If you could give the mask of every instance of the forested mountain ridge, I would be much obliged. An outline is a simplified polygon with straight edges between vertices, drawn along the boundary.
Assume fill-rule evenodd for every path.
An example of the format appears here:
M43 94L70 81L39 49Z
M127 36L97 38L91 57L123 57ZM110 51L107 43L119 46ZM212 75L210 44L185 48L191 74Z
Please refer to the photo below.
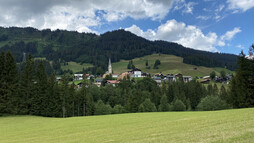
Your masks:
M41 31L30 27L24 28L11 27L7 28L0 27L0 51L11 51L13 54L17 62L21 62L23 58L23 52L30 53L35 57L46 57L46 59L52 61L56 64L72 61L80 63L90 63L94 65L94 67L87 69L95 73L98 69L106 70L108 59L110 57L113 63L121 60L119 59L130 60L134 58L157 53L168 54L183 57L183 62L199 66L214 67L225 67L233 71L237 66L236 62L237 60L237 56L232 54L222 54L196 50L184 47L176 43L161 41L150 41L123 30L117 30L99 35L86 33L80 33L72 31L58 30L52 31L48 29L42 30Z

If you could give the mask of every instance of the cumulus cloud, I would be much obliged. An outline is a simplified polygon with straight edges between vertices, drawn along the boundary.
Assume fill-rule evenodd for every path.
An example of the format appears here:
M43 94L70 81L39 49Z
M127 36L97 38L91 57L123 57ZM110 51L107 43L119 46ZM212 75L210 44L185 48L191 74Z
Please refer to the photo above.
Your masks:
M103 0L61 0L0 0L0 26L30 26L35 27L41 29L45 28L58 29L76 30L82 32L96 32L90 29L95 26L99 26L102 22L100 21L104 20L108 22L121 20L127 17L138 19L149 18L153 20L161 20L166 16L170 9L174 1L175 0L120 0L122 1L114 0L107 1ZM96 14L98 11L102 11L101 15Z
M235 13L239 11L239 10L244 12L254 7L254 0L227 0L227 2L229 5L229 7L228 8L236 11L233 12Z
M185 23L181 22L177 22L177 21L173 19L174 20L169 20L164 24L160 25L156 30L149 29L146 31L144 31L135 25L125 29L126 30L131 32L139 36L152 40L162 40L175 42L183 45L183 46L199 50L209 51L216 52L218 51L216 47L217 46L225 46L225 42L232 39L235 35L236 34L240 32L238 27L233 30L227 32L219 38L217 34L213 32L209 32L208 34L204 34L201 29L195 26L191 25L186 25Z

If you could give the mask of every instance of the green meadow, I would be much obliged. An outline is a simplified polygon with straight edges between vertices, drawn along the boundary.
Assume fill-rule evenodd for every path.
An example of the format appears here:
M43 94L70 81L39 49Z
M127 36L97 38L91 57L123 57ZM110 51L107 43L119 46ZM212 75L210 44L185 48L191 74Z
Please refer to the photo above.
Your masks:
M93 65L88 63L81 64L74 62L68 62L68 65L61 64L61 66L62 70L66 70L70 69L71 70L75 73L77 72L81 72L83 69L84 68L85 69L89 67L93 67Z
M119 114L117 115L92 116L84 117L60 118L52 118L32 116L14 116L0 117L0 143L18 143L22 142L29 143L38 143L43 142L48 143L52 142L71 143L81 142L92 143L106 143L132 142L139 143L160 142L165 143L186 142L254 142L254 108L247 109L240 109L216 111L194 112L168 112L146 113Z
M203 76L210 75L211 72L215 70L218 75L221 70L225 70L226 74L232 72L228 70L223 68L214 68L216 69L201 66L197 66L183 63L183 58L172 55L158 54L152 54L154 55L150 55L138 58L133 59L133 62L136 67L142 70L142 72L146 72L152 74L160 73L160 72L164 74L174 74L181 73L184 75L189 75L194 77L197 76ZM121 60L120 62L112 63L112 66L114 73L120 73L128 71L127 66L129 62L128 60ZM154 64L157 59L160 60L161 64L159 65L159 69L153 69ZM150 69L145 66L147 60L149 65Z

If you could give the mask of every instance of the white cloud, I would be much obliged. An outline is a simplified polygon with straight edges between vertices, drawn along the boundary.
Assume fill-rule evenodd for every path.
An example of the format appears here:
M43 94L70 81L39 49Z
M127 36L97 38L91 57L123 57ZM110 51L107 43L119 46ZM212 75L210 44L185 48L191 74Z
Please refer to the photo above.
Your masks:
M221 6L220 4L216 10L214 11L219 12L220 12L224 9L225 5L221 4Z
M194 2L188 2L188 3L184 1L186 0L179 0L175 2L174 10L182 10L182 13L193 14L194 6L198 4Z
M233 30L229 31L228 31L223 35L219 38L223 41L227 40L231 40L237 33L241 32L240 28L238 27L234 28Z
M239 33L240 28L235 28L234 30L226 32L226 33L219 38L216 33L212 32L207 33L209 34L204 34L201 30L195 26L191 25L186 25L185 23L181 22L177 22L177 21L173 19L174 20L169 20L164 24L160 25L157 29L154 30L150 29L146 31L144 31L135 25L134 25L124 30L129 31L139 36L152 40L162 40L179 43L186 47L187 47L200 50L216 52L217 50L216 46L226 46L225 42L232 39L235 35L235 34Z
M195 49L209 51L218 51L215 47L217 41L217 37L216 33L211 32L206 35L202 33L202 31L198 28L194 26L190 25L185 25L187 24L180 22L175 21L177 20L169 20L164 24L160 25L156 30L152 30L150 29L146 31L143 31L138 27L134 25L132 27L124 29L126 30L143 37L152 40L162 40L175 42L183 45L184 46L189 47Z
M239 12L239 10L243 11L244 12L254 7L254 0L227 0L228 5L229 4L228 8L236 11L233 12Z
M0 26L20 26L24 27L26 26L30 26L41 29L43 28L75 30L82 32L96 32L90 29L94 28L93 27L101 25L103 20L105 20L108 22L121 20L127 17L130 17L136 19L140 19L149 18L153 20L160 20L164 18L170 10L174 0L120 0L122 1L114 0L107 1L103 0L60 0L0 0ZM97 13L101 11L98 15Z
M199 15L201 16L197 16L196 19L206 20L211 19L209 18L211 17L207 16Z
M239 44L240 45L235 46L240 49L244 49L244 46Z

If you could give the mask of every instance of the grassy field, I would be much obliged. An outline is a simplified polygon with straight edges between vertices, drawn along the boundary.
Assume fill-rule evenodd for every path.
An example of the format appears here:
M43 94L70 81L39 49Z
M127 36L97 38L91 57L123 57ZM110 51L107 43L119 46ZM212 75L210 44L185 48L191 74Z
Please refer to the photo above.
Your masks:
M142 70L142 72L147 72L151 74L155 74L161 72L164 74L172 74L181 73L185 75L196 76L201 76L210 75L211 72L215 70L216 72L220 72L219 71L224 69L222 68L216 68L216 69L199 66L192 65L183 63L183 58L171 55L159 54L152 54L154 55L143 56L145 57L137 58L133 59L133 62L136 67ZM121 73L127 71L128 71L127 66L129 61L125 60L121 60L121 61L116 63L112 63L112 66L114 73ZM153 66L155 62L158 58L159 59L161 63L161 65L159 65L159 69L153 69ZM145 64L146 62L147 59L150 67L150 69L147 69ZM194 68L197 68L197 70L194 70Z
M78 142L97 143L108 142L112 143L125 142L142 142L146 143L151 142L208 142L254 142L254 108L249 109L227 110L220 111L198 112L168 112L146 113L123 114L117 115L95 116L86 117L60 118L50 118L30 116L18 116L0 117L0 142L3 143L24 142L28 143L51 142L59 142L63 143L70 142Z
M68 62L68 65L61 64L61 66L62 70L66 70L69 69L73 71L74 73L79 72L83 70L83 67L85 69L86 68L94 66L91 64L85 63L81 65L81 64L74 62Z

